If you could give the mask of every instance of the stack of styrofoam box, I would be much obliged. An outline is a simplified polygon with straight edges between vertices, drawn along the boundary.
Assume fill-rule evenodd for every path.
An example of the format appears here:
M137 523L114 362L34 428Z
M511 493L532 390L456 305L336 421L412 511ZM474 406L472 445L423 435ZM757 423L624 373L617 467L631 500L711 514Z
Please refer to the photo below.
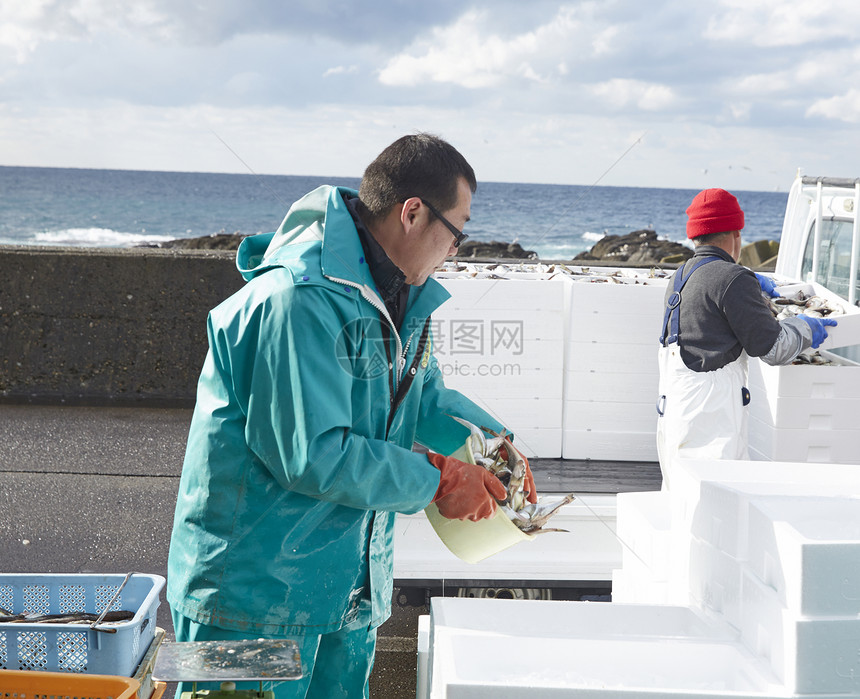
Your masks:
M737 461L681 462L669 494L632 494L619 499L619 534L630 537L626 543L647 566L676 568L678 560L686 560L690 605L640 604L436 599L431 605L429 655L431 697L522 697L524 690L560 697L753 697L843 697L860 695L860 499L845 494L860 494L860 469L849 465ZM673 532L668 556L656 552L665 538L667 508ZM675 547L684 540L687 546L674 561ZM508 653L514 653L515 662L498 662ZM631 580L630 596L636 596L635 580ZM633 529L657 529L650 535ZM637 512L623 512L632 505Z
M787 459L826 463L847 463L860 464L860 402L860 366L827 352L821 353L839 364L831 366L800 365L770 366L758 359L751 359L749 372L751 394L749 432L750 455L753 459L782 461Z
M565 277L534 279L524 275L511 274L504 279L480 279L443 275L438 280L453 296L434 313L435 353L447 386L462 392L515 433L518 447L528 457L560 458L561 454L565 304L569 282Z
M860 692L860 499L793 497L753 502L749 514L749 561L742 580L742 603L745 613L741 621L741 630L746 645L770 661L771 667L789 690L801 694L828 692Z
M572 278L569 305L569 327L566 351L563 457L573 459L655 461L657 457L655 436L657 416L656 405L659 378L657 351L667 279L600 277L592 276Z
M739 594L739 576L721 567L722 572L709 577L703 573L703 566L714 571L721 562L746 560L749 501L754 498L804 494L824 498L832 498L848 493L860 493L860 468L836 464L819 464L812 466L806 463L736 461L724 460L682 460L678 462L678 481L673 483L670 501L671 535L670 576L671 584L666 602L674 604L702 603L712 611L729 610L727 621L739 628L732 610L736 610L735 601ZM624 494L625 499L636 494ZM623 518L619 512L619 527Z
M688 534L686 547L676 535L670 554L675 557L674 570L687 566L687 597L695 607L738 630L746 647L772 669L790 695L860 694L860 469L853 465L733 461L681 462L679 479L672 494L672 524ZM672 586L666 602L678 604L684 593Z

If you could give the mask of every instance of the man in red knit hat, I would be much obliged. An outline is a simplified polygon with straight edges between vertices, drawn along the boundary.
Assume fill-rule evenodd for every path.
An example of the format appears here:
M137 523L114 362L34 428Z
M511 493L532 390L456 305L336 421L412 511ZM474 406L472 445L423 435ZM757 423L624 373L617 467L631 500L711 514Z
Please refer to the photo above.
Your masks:
M687 237L693 241L695 255L676 271L669 284L659 352L660 374L657 441L665 488L669 486L674 463L679 458L747 459L747 406L752 397L746 387L748 355L758 357L770 365L790 364L804 349L818 347L827 336L825 327L837 322L802 315L777 322L762 295L762 290L776 297L773 281L738 264L745 216L735 197L724 189L707 189L696 195L688 209Z

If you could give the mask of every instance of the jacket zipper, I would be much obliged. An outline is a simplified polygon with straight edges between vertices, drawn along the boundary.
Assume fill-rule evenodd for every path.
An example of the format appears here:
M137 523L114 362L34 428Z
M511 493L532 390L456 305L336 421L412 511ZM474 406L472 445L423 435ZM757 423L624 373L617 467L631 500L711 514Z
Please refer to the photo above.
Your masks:
M396 342L397 350L396 384L400 382L406 362L406 356L411 338L411 334L407 345L404 349L398 332L384 304L379 298L368 286L326 275L329 280L357 289L368 302L383 315L394 334Z
M396 359L397 365L395 375L397 380L390 382L390 409L386 429L386 440L388 437L394 416L399 405L405 395L399 395L408 351L414 336L414 330L410 335L404 347L399 333L385 306L378 297L368 286L326 275L329 280L357 289L361 294L385 319L396 340L397 352ZM417 354L413 363L412 374L416 371L414 365L421 359ZM426 335L429 319L425 324L425 330L422 336ZM419 349L423 354L423 343Z

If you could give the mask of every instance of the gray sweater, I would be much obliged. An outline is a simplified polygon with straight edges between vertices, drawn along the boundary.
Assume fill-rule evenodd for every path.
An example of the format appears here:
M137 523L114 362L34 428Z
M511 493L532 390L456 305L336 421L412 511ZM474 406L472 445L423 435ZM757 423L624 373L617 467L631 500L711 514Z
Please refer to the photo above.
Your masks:
M808 325L801 319L792 319L780 322L775 319L763 298L759 282L752 271L734 262L728 253L716 246L700 246L693 257L674 274L681 274L704 256L718 256L720 260L703 265L690 276L681 293L679 324L679 341L682 360L689 369L699 372L714 371L738 359L744 349L749 356L760 357L769 364L786 364L791 362L800 352L811 344L812 336ZM674 275L666 291L666 301L672 293Z

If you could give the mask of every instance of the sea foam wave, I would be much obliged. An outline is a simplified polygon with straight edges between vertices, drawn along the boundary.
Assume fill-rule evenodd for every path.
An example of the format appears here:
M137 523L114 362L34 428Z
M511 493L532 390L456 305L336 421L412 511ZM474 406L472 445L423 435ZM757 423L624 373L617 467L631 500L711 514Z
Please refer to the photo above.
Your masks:
M92 227L94 228L73 228L51 231L46 231L34 233L31 241L21 241L28 244L52 246L128 247L141 244L163 242L175 239L176 236L155 234L122 232L110 229Z

